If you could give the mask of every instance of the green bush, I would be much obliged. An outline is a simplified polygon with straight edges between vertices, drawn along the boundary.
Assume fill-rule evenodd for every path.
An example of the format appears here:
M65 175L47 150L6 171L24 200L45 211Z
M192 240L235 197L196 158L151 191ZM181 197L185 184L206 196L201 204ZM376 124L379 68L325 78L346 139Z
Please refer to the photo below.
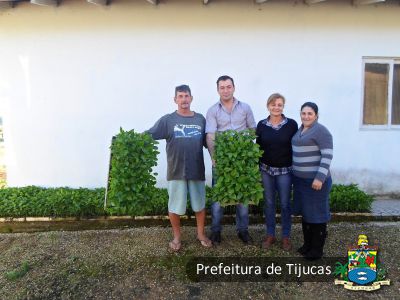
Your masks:
M165 188L156 188L151 199L146 207L146 210L143 210L139 213L134 214L136 215L167 215L168 213L168 198L169 200L167 189Z
M34 186L24 187L12 188L12 187L0 189L0 217L10 217L14 218L21 217L78 217L76 218L102 216L108 214L104 210L104 204L105 188L92 189L82 188L75 189L71 188L45 188ZM168 212L168 194L166 189L160 188L155 188L151 199L149 199L148 204L138 212L132 211L133 215L141 216L142 215L166 215ZM119 213L115 213L115 215L126 215L123 212Z
M152 206L152 201L156 196L156 190L155 185L156 181L155 174L153 174L152 169L157 163L157 154L159 153L156 146L157 142L147 133L137 133L133 131L125 131L121 128L119 133L116 138L111 147L112 154L108 200L109 200L107 211L112 214L137 215L141 215L151 210Z
M261 175L258 167L259 159L262 155L262 150L259 149L259 145L253 142L256 137L253 129L239 132L230 130L216 134L215 143L215 151L216 171L217 181L212 190L212 197L214 201L220 202L221 206L233 205L238 203L249 204L258 204L263 198L263 188L261 182Z
M77 218L87 217L102 216L106 214L103 208L104 195L105 189L103 188L92 189L82 188L75 189L71 188L45 188L33 186L13 188L11 187L0 189L0 217L79 217ZM333 185L330 197L331 210L335 212L361 212L370 211L371 205L373 198L358 189L357 185ZM155 188L153 193L146 206L137 211L131 209L131 215L141 216L144 215L168 215L168 194L166 189L162 188ZM257 214L262 214L263 208L263 200L256 206L252 206L250 212ZM212 188L206 186L207 196L207 207L211 206ZM226 213L233 213L234 209L229 207ZM188 207L188 214L193 214L189 205ZM123 211L114 215L124 215Z
M333 185L332 189L330 193L330 207L331 211L336 212L367 212L371 210L371 206L373 201L373 197L360 190L356 184L346 185Z
M28 187L11 188L13 187L0 189L0 217L40 217L44 216L53 217L86 217L104 215L103 205L104 193L104 188L93 189L81 188L77 189L67 188L43 188L35 186L26 186Z

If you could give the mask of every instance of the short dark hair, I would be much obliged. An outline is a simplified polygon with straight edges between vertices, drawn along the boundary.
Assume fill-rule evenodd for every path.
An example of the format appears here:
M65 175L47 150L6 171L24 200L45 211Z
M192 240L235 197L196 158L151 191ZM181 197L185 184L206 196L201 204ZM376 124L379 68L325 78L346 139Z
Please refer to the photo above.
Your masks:
M191 97L191 90L189 86L187 85L178 85L180 86L176 86L175 89L175 97L176 97L178 92L188 92Z
M231 81L233 85L234 88L235 86L233 78L231 78L231 77L227 75L222 75L224 76L221 76L218 78L216 84L217 82L217 87L219 86L219 82L222 81L231 80Z
M306 102L301 106L301 110L305 107L309 107L313 110L316 115L318 115L318 108L317 104L316 104L313 102Z

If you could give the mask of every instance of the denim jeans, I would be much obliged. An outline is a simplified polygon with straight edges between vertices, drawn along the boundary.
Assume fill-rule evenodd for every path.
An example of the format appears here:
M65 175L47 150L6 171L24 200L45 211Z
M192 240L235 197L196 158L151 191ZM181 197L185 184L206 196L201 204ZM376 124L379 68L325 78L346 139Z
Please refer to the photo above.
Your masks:
M248 206L246 206L242 204L237 204L236 207L236 228L238 232L248 230L249 219L248 212ZM221 207L219 202L213 202L211 206L211 210L212 222L211 228L212 232L216 232L221 231L222 227L221 225L221 221L223 214L223 207Z
M262 178L264 189L264 199L265 203L264 207L266 231L267 235L275 236L276 219L275 221L276 214L275 197L277 191L280 201L281 213L282 237L289 237L291 229L291 210L290 203L292 180L292 173L281 175L272 176L265 172L266 171L261 171Z
M241 204L236 204L236 228L238 232L248 230L249 219L248 210L248 206ZM214 232L220 232L222 229L221 222L223 215L224 210L221 206L219 202L213 202L211 206L211 214L212 218L211 231ZM216 169L212 168L212 183L213 187L216 183L216 179L215 170Z

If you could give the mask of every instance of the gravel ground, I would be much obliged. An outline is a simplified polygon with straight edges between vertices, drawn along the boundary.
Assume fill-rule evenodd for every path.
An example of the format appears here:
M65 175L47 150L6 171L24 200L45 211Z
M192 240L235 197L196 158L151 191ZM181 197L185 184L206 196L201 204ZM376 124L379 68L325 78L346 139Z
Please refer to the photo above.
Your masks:
M231 256L244 257L298 257L295 251L285 252L277 245L267 252L260 248L264 233L262 225L250 226L250 233L254 239L254 244L250 246L244 245L237 239L233 225L225 226L223 234L224 241L220 246L209 249L202 248L196 240L194 227L183 227L183 247L180 253L171 253L167 246L171 236L170 228L158 227L87 231L8 234L0 234L0 299L156 299L302 299L319 298L338 299L400 299L400 266L400 222L368 223L333 223L329 225L329 234L325 250L326 257L346 257L346 245L354 244L358 234L366 233L371 241L378 240L380 249L379 255L387 270L391 285L374 292L356 291L347 291L341 286L336 286L331 282L240 282L191 282L186 275L185 266L189 258L200 256L227 257ZM301 224L293 224L292 239L295 248L299 247L301 242ZM22 269L24 262L28 269L25 275L19 274L16 279L9 279L10 271Z

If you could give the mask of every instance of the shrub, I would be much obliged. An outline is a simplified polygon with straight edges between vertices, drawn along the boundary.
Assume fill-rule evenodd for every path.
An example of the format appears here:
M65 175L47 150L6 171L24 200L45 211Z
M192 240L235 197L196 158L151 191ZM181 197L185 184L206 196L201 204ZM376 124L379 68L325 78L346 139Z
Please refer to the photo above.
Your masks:
M109 201L107 211L112 214L141 215L151 210L152 205L151 201L155 196L155 185L156 181L155 174L153 174L152 169L157 163L157 143L148 133L137 133L133 131L125 131L121 128L119 133L116 138L111 147L111 151L112 155L111 164L109 191L108 197Z
M356 184L344 185L338 184L340 185L333 185L332 189L330 193L330 205L331 211L338 212L336 211L355 212L367 212L371 210L371 206L373 201L373 197L360 190Z
M104 215L103 205L104 193L104 188L93 189L81 188L76 189L68 188L43 188L35 186L29 186L25 187L0 189L0 217L39 217L43 216L54 217L84 217Z
M86 217L104 215L105 213L103 207L104 195L105 191L104 188L99 188L92 190L85 188L74 189L72 188L62 188L58 189L51 189L47 190L48 195L50 199L52 199L52 208L51 215L56 216L66 216ZM69 213L66 215L65 212Z
M33 186L14 188L11 187L0 189L0 217L85 217L102 216L106 214L103 207L105 188L100 188L94 189L80 188L76 189L64 187L60 188L45 188ZM370 211L371 205L373 198L358 189L357 185L333 185L330 197L331 210L336 211L359 212ZM139 210L130 209L131 215L141 216L142 215L164 215L168 214L168 194L166 189L162 188L154 188L152 195L147 204ZM263 211L263 200L256 206L252 206L250 212L261 215ZM211 200L212 188L206 186L207 196L207 207L211 207ZM229 207L226 211L227 214L234 212L234 207ZM194 213L188 205L188 215ZM121 212L116 212L115 215L125 215L121 209Z
M215 151L216 171L217 181L212 190L212 194L213 200L219 202L222 206L231 205L239 203L248 204L258 204L263 198L263 188L261 184L261 177L258 165L262 152L259 148L259 144L253 143L256 137L253 130L247 130L239 132L230 130L216 134L215 143Z
M143 210L139 213L134 214L136 215L167 215L168 213L168 198L169 200L167 189L165 188L156 188L152 196L152 198L149 202L149 205L146 206L146 210Z

